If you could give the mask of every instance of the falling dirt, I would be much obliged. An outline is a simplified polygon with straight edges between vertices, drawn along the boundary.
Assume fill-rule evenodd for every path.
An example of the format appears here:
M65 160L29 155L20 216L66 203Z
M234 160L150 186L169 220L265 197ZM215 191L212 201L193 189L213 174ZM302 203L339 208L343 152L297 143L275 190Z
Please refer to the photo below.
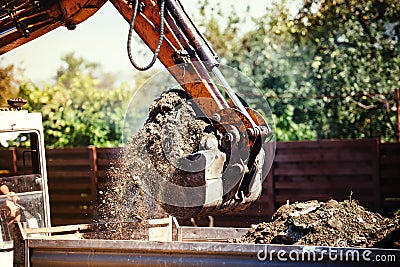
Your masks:
M200 142L212 134L209 124L202 120L197 118L195 109L188 100L189 96L182 90L173 89L161 95L150 107L148 117L143 127L139 129L137 133L133 135L121 154L117 156L116 162L109 168L107 188L101 197L101 201L98 210L102 222L135 221L144 222L149 219L168 216L166 212L162 209L155 199L160 199L167 197L170 192L165 192L161 184L156 181L161 177L174 184L182 186L196 186L204 184L204 176L193 174L189 180L184 172L177 167L179 159L199 150ZM177 216L191 217L196 214L201 207L181 208L169 205L163 205L164 209ZM193 196L180 195L175 191L173 198L182 200L182 205L185 205L184 200Z
M347 200L340 202L333 200L324 203L316 200L305 202L298 202L281 206L274 214L271 222L264 222L254 226L244 235L236 239L231 240L231 242L238 243L273 244L300 245L326 246L341 247L359 247L400 248L400 216L397 215L393 218L384 218L379 214L368 211L354 200Z

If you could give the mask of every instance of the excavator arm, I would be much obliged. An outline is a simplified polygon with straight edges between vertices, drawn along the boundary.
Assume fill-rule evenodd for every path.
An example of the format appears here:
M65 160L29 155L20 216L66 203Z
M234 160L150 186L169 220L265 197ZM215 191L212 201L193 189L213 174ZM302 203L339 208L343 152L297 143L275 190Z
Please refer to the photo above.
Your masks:
M271 129L263 117L253 109L244 106L227 82L218 68L217 57L209 44L187 15L179 0L109 0L136 32L183 88L192 98L204 114L224 136L218 145L229 152L230 164L224 163L224 167L216 166L213 168L238 177L234 187L227 192L221 192L221 185L214 189L211 182L207 188L206 199L213 198L197 215L207 215L227 212L246 208L257 200L261 192L260 178L264 157L262 146L264 142L271 134ZM3 54L49 32L63 25L72 31L79 24L96 13L107 1L103 0L14 0L8 1L0 0L0 54ZM220 174L216 176L222 181L228 178ZM219 80L215 82L211 77L210 73ZM221 86L227 99L222 95ZM241 153L244 148L249 153ZM214 175L210 180L215 179ZM130 49L128 44L128 54Z
M41 36L61 26L64 26L71 30L75 28L77 24L81 23L98 11L108 0L82 0L84 1L74 0L71 1L67 0L40 0L36 1L30 0L0 0L0 53L3 54Z
M1 1L0 44L0 54L3 54L51 31L61 26L64 26L71 30L75 29L77 25L93 15L108 1L104 0L40 0L36 1L30 0L14 0L12 1ZM179 84L187 84L183 86L192 97L196 98L201 97L214 99L216 107L204 108L211 113L215 110L225 108L228 106L224 99L218 95L215 85L212 85L209 77L205 72L199 73L201 70L189 63L186 70L175 68L177 62L185 60L182 54L187 52L189 47L187 39L183 38L178 39L178 36L184 36L176 26L167 24L164 33L164 40L161 46L158 58L166 68L172 68L174 77L184 77L185 81L179 78ZM135 20L135 30L140 37L153 52L156 49L160 34L160 12L158 2L151 0L144 0L139 2L141 10ZM121 14L128 22L132 22L133 10L131 1L115 0L110 1ZM169 12L166 12L165 20L173 23L174 20ZM186 81L191 81L189 86ZM196 61L201 61L198 57Z

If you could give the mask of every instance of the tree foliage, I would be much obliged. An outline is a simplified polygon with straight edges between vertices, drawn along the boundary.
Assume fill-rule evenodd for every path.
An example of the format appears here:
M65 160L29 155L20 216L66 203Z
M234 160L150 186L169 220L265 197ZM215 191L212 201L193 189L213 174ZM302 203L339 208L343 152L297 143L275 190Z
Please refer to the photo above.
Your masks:
M0 66L0 107L5 106L7 106L7 100L11 98L15 98L18 97L19 91L19 82L18 78L17 78L21 70L19 70L13 65L10 65L6 66Z
M307 64L307 71L311 74L312 81L318 95L323 96L321 103L324 116L320 116L315 127L318 131L321 138L343 137L348 138L379 137L385 140L395 140L396 134L396 114L395 90L400 87L400 50L399 46L400 28L400 6L398 0L305 0L302 8L297 16L288 22L292 25L289 30L294 38L296 44L307 47L313 52L312 60Z
M62 58L63 64L57 71L55 84L49 85L45 85L42 89L31 83L21 83L21 96L28 99L28 109L33 112L41 112L43 117L43 124L45 131L45 139L47 147L63 147L95 145L96 146L109 147L121 145L122 132L126 106L130 97L130 93L126 85L118 88L112 88L112 82L109 75L104 75L97 64L90 63L85 60L71 53Z
M311 139L317 138L317 133L312 124L315 114L320 112L318 104L315 100L306 98L314 90L310 85L310 76L305 69L310 57L310 52L301 46L293 44L290 40L292 36L288 30L289 12L284 3L275 4L267 9L264 16L253 20L255 26L249 30L245 30L245 26L251 23L246 16L239 17L237 13L230 13L227 25L221 29L217 22L221 18L215 18L209 14L199 23L206 29L206 36L224 63L239 70L249 77L263 93L268 100L273 113L276 127L277 137L280 141ZM204 9L207 10L208 1L203 1ZM222 12L215 12L215 16L224 16Z
M250 77L269 99L275 118L278 140L287 140L326 138L354 138L379 137L383 140L392 141L396 140L396 112L395 89L400 88L400 55L399 51L400 23L400 6L397 0L304 0L299 12L293 17L287 9L287 1L282 0L267 8L264 16L256 20L256 28L246 31L240 36L238 29L242 28L246 21L234 13L228 15L228 25L224 27L218 26L214 17L209 15L200 22L207 31L207 36L218 52L228 64L240 70ZM223 16L223 12L215 12L216 16ZM202 1L205 11L208 2Z

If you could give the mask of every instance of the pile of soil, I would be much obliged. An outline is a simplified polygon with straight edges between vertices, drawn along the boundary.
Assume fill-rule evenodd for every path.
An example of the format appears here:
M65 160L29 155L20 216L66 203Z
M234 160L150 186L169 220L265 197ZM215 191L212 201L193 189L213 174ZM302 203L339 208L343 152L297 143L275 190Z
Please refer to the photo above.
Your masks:
M229 242L238 243L273 244L300 245L327 246L340 247L358 247L365 248L369 247L390 248L400 248L400 216L397 215L392 218L384 218L379 214L368 211L354 200L347 200L340 202L333 200L325 202L320 202L316 200L305 202L298 202L281 206L273 216L271 222L264 222L253 226L247 233L240 237L232 240Z

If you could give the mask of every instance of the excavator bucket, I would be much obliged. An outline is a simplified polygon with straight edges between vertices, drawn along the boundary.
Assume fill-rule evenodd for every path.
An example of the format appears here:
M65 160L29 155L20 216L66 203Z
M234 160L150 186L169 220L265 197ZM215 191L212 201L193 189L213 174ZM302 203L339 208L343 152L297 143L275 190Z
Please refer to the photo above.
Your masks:
M147 120L142 128L135 134L127 144L126 153L126 159L133 177L139 177L145 191L155 199L167 213L179 218L188 218L213 215L236 211L244 210L258 200L262 190L262 183L265 177L265 168L266 154L262 147L254 157L250 148L251 136L243 130L242 119L235 117L238 112L233 110L221 112L219 119L211 119L204 116L197 104L198 100L192 100L184 90L173 89L164 93L150 107ZM224 122L225 116L229 117L228 121ZM257 143L253 139L253 147Z
M247 196L241 195L237 195L237 190L244 174L240 172L239 167L233 168L237 171L224 171L226 162L226 155L217 149L203 150L189 156L184 159L194 162L191 164L197 164L196 168L201 168L204 170L197 172L183 172L181 178L191 185L189 188L195 190L183 190L182 194L173 196L179 196L180 205L178 206L165 203L160 203L164 210L168 213L179 218L186 218L207 216L245 210L250 206L257 201L261 194L263 181L262 170L265 154L263 149L257 157L257 168L250 183L250 189ZM170 191L167 196L171 197ZM197 203L194 207L194 203Z

